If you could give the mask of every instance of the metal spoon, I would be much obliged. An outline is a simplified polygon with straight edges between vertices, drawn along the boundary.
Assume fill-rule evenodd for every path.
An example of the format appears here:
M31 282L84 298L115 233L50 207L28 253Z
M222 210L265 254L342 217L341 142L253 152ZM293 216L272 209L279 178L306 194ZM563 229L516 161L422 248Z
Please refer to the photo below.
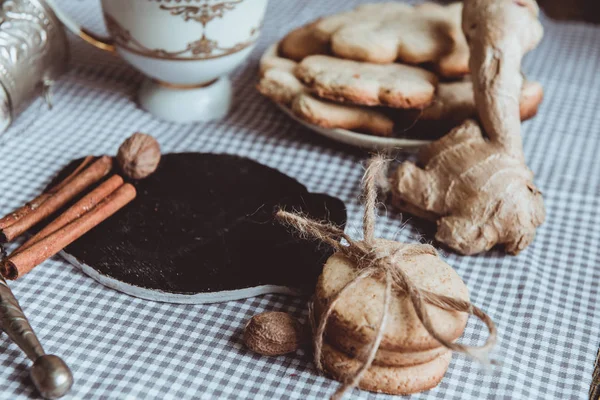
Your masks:
M73 377L70 370L63 360L56 356L46 354L21 308L4 278L0 275L0 328L24 351L28 358L34 362L30 372L31 379L42 396L47 399L53 399L60 398L68 392L73 384Z

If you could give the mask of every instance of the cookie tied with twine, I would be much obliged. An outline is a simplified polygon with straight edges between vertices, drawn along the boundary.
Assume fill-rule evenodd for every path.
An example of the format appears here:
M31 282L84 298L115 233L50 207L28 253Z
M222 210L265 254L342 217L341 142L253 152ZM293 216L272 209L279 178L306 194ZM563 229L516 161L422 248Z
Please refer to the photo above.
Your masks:
M393 317L390 313L393 296L403 296L407 298L423 328L441 346L449 350L465 354L485 364L489 364L489 354L497 341L496 325L486 313L466 300L464 294L460 297L437 293L419 286L406 271L405 265L424 255L439 258L438 254L432 246L423 244L401 244L381 246L383 241L374 237L377 209L377 182L387 168L387 161L378 155L370 161L363 180L364 201L365 211L363 219L364 240L360 241L351 238L341 229L331 224L311 220L302 215L278 210L276 217L282 222L297 230L303 237L319 240L333 247L336 251L333 257L342 257L350 261L354 270L354 277L349 281L322 306L317 315L312 315L315 364L319 371L323 371L323 353L326 329L337 305L352 289L356 289L359 283L367 279L374 279L384 284L384 293L382 297L382 309L379 320L374 323L373 332L364 348L353 360L358 360L357 367L345 374L341 385L331 398L340 399L346 391L358 385L373 390L369 385L360 385L362 379L369 376L370 369L384 340L387 325ZM431 306L450 312L466 313L477 317L487 326L489 333L486 343L480 347L469 346L453 342L454 338L442 333L443 327L438 326L439 322L432 318ZM365 298L365 302L373 299Z

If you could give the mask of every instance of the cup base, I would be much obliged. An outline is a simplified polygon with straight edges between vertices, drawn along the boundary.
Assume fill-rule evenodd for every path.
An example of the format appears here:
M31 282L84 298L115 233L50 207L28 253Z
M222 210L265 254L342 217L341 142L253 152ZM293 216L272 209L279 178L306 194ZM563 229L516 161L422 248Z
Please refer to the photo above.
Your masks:
M142 84L138 95L140 106L148 112L161 119L172 122L181 123L188 123L220 119L226 116L230 109L232 101L232 86L228 77L222 77L205 86L189 88L159 83L147 78Z

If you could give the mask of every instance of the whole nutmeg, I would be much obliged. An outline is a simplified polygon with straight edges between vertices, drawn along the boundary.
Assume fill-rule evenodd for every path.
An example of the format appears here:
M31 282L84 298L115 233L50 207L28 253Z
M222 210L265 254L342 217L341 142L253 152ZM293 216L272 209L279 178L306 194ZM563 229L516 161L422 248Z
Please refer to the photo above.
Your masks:
M149 135L137 132L122 143L118 151L117 158L117 162L125 174L131 178L136 179L142 179L148 176L154 172L158 166L161 158L160 146L156 139Z
M305 330L301 323L290 315L283 312L267 312L253 316L245 326L244 335L244 344L251 350L259 354L270 356L279 355L294 352L306 341L307 335Z

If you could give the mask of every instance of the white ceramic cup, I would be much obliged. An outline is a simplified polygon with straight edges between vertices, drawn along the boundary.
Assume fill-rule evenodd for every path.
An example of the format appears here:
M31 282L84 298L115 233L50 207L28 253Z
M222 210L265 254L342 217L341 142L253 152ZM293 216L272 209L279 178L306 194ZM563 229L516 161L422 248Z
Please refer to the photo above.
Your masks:
M245 60L253 49L259 35L268 0L101 0L104 17L110 38L103 38L82 27L59 9L51 0L47 0L61 21L72 31L88 42L102 49L115 52L147 77L139 92L140 105L149 112L163 119L178 122L203 121L225 117L231 105L232 92L228 74Z

